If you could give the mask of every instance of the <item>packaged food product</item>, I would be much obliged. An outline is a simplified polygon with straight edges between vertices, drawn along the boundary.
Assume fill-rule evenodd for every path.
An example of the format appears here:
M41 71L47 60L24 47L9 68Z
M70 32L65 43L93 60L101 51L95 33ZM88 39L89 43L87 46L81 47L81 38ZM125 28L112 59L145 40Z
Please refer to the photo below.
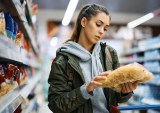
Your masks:
M14 21L14 26L13 33L13 37L12 37L15 41L16 37L16 36L18 28L18 24Z
M13 38L14 27L14 23L13 19L9 13L7 12L4 13L4 14L6 26L5 28L7 36L10 38Z
M1 10L0 12L0 34L5 35L6 35L5 28L5 21L4 14Z
M121 90L121 86L122 84L132 82L132 83L137 82L141 83L144 82L148 81L148 80L152 79L153 76L151 72L150 72L140 64L136 63L131 63L133 64L127 64L129 65L122 66L113 71L108 74L110 75L107 75L105 80L101 80L100 82L104 85L101 87L105 87L110 88L118 92L122 91Z

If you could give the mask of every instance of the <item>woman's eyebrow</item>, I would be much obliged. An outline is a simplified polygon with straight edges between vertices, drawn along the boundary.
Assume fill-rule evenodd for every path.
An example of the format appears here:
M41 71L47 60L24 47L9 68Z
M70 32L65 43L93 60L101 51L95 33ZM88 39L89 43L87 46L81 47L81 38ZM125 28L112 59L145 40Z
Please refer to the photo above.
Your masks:
M105 23L101 20L97 20L99 21L104 24ZM110 24L106 25L108 28L109 25Z

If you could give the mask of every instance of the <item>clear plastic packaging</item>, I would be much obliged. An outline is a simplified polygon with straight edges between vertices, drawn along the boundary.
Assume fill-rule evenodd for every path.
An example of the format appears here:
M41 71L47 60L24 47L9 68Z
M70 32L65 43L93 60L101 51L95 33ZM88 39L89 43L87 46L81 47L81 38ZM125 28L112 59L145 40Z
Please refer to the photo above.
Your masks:
M103 87L111 88L116 91L119 92L121 91L121 86L122 84L132 82L132 83L137 82L137 81L141 83L144 82L148 81L148 80L152 79L153 76L151 72L150 72L140 64L136 63L131 63L133 64L127 64L129 65L122 66L113 71L108 75L107 75L105 80L101 81L102 84L103 82Z

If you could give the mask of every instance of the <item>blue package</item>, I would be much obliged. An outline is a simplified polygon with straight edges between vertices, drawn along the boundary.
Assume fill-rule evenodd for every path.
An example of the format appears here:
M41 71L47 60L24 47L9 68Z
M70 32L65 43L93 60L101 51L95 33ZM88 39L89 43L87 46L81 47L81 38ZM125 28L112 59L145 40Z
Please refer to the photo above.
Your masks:
M11 16L8 12L5 12L4 14L5 18L6 28L5 26L6 32L8 37L11 38L13 37L14 26L14 22L12 17Z

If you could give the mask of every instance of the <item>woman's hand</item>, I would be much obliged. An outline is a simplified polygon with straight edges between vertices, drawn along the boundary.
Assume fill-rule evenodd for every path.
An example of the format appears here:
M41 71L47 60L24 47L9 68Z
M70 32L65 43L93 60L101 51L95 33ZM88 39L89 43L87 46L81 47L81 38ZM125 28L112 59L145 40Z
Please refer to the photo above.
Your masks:
M133 83L130 83L132 82L122 84L121 86L122 88L121 93L129 93L136 89L137 85L138 85L138 81L137 81Z
M105 71L107 72L102 72L102 73L94 77L90 82L86 84L86 88L87 92L90 92L97 88L102 86L102 83L98 82L100 80L105 80L107 75L112 71Z

